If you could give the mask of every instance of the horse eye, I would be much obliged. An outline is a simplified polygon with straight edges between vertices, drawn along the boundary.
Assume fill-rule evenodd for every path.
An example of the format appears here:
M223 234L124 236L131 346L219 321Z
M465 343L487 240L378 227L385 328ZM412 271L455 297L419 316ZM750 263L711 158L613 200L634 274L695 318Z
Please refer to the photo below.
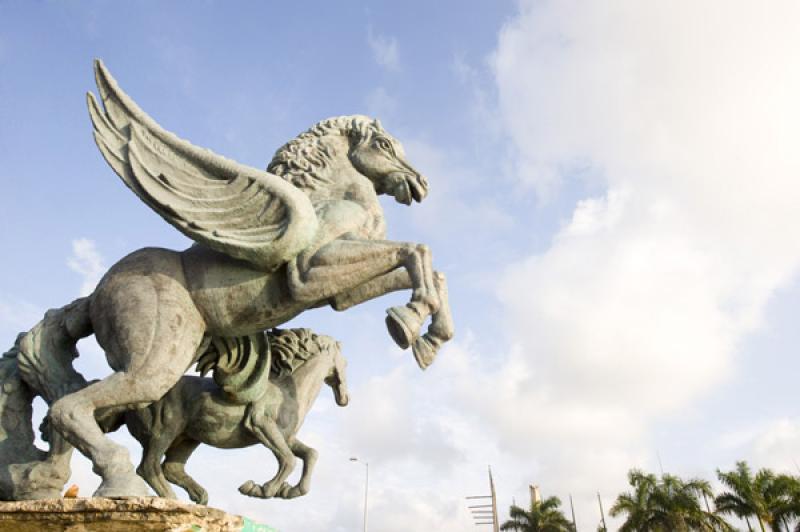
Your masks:
M378 147L392 154L392 150L391 145L386 139L380 138L381 139L377 139L376 143Z

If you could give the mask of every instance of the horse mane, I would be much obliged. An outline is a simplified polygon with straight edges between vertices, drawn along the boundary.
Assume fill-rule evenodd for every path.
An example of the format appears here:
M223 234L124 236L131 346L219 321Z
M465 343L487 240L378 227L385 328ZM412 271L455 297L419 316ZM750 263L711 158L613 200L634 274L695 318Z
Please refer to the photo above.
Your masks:
M341 135L358 141L370 140L375 133L385 133L379 122L363 115L351 115L330 118L319 122L278 149L267 167L267 171L283 178L302 190L317 190L331 185L333 181L330 171L330 164L338 154L331 143L325 142L324 137L331 135Z
M292 374L308 361L323 353L327 353L333 350L337 351L341 348L339 342L328 336L315 334L312 330L307 328L285 329L279 329L275 328L267 332L272 358L271 378L281 378Z

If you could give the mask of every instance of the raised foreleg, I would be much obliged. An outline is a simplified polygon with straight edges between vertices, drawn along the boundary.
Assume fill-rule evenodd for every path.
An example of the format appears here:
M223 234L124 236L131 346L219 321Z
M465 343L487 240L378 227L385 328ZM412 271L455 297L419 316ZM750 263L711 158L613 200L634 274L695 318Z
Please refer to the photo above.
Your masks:
M291 262L288 269L289 286L293 296L300 301L316 302L329 299L339 294L351 291L362 285L402 267L407 273L411 283L412 293L411 301L404 307L393 307L388 310L387 325L394 340L403 349L408 348L418 335L420 328L428 316L438 310L440 303L430 263L430 252L425 245L382 241L337 239L321 247L311 257L301 256Z
M392 292L403 290L409 290L413 288L413 284L407 271L403 268L398 268L390 272L379 276L348 291L337 294L331 298L330 303L331 307L337 311L343 311L362 303L382 296Z
M434 272L434 279L439 299L439 309L433 314L427 333L417 338L412 345L415 358L422 369L427 368L433 361L439 348L453 337L454 333L453 322L449 305L446 279L444 274L440 272ZM331 306L338 312L364 302L397 290L411 289L413 284L406 269L398 268L384 275L375 278L347 292L338 294L331 299Z
M435 272L434 276L440 303L439 310L432 317L431 322L426 333L418 337L413 343L413 352L416 360L421 369L425 369L433 362L438 351L444 343L450 340L454 335L454 326L449 303L447 285L445 275L440 272Z

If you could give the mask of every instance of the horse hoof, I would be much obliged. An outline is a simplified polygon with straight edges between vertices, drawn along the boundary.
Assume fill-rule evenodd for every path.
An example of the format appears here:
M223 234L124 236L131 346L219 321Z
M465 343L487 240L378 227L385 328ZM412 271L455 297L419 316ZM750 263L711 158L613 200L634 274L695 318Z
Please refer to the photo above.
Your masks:
M421 369L424 370L434 362L438 349L437 341L431 339L429 334L425 334L415 340L413 346L412 351L416 361Z
M275 495L276 497L286 499L291 498L290 495L293 487L287 482L283 482L277 491Z
M207 505L208 501L208 493L204 490L200 491L190 490L188 492L191 500L197 504L202 505Z
M238 488L239 492L244 495L251 496L257 496L253 493L257 490L261 491L260 490L260 486L251 480L249 480L244 483Z
M407 349L417 336L418 332L422 325L422 320L420 315L409 308L405 306L390 307L387 311L386 323L389 334L401 349Z
M146 483L139 475L132 474L114 476L106 480L104 480L94 493L92 497L115 498L151 497Z

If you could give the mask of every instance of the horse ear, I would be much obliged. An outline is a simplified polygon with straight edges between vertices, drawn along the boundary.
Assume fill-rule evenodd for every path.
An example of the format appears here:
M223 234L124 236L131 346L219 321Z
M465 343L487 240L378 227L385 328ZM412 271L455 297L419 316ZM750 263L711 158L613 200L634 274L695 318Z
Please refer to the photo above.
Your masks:
M378 119L374 119L373 122L373 126L379 131L383 131L382 125Z

